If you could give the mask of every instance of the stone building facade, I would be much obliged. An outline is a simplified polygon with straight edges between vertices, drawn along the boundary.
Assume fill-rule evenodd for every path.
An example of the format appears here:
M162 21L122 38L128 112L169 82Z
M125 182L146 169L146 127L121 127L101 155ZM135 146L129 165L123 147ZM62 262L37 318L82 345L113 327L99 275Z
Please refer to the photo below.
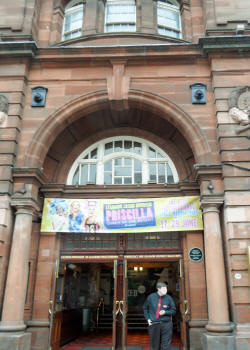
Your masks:
M204 225L204 231L183 234L180 253L184 264L187 298L190 304L189 317L186 321L189 349L247 350L250 346L250 298L249 275L250 217L249 149L250 83L250 3L245 0L192 0L166 1L148 0L122 1L94 0L77 1L57 0L2 0L0 4L0 272L0 349L44 350L48 348L49 323L49 302L53 293L54 262L60 258L60 234L40 232L44 198L135 198L199 195ZM81 183L69 181L69 174L79 155L93 145L104 140L119 140L124 137L130 140L145 140L170 156L179 181L159 181L149 174L148 181L124 184L87 181ZM196 245L204 251L204 261L199 265L191 262L187 252Z

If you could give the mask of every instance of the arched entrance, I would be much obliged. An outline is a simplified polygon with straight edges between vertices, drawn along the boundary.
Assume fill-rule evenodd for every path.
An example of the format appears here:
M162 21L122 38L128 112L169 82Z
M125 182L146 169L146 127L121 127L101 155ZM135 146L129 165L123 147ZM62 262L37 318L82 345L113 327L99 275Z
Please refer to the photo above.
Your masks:
M42 166L45 173L50 180L40 188L45 198L83 198L87 199L98 198L138 198L199 195L199 187L193 179L192 168L195 162L210 162L211 152L204 136L194 121L185 113L176 106L168 101L151 94L139 91L131 91L128 100L128 109L118 111L111 108L106 94L101 92L80 98L65 106L54 114L43 124L34 137L24 160L25 166ZM135 289L129 289L128 272L140 259L144 265L144 271L154 276L162 273L164 269L175 271L175 278L171 277L171 282L175 287L180 310L179 317L183 314L182 320L176 323L181 331L182 345L187 348L188 342L186 323L188 311L187 300L191 300L199 289L201 293L202 315L197 312L198 317L206 319L206 300L204 270L204 263L201 263L199 271L201 286L191 290L189 281L195 268L188 262L188 249L194 245L203 250L202 232L179 233L179 243L177 247L169 247L163 246L145 248L144 243L147 239L141 239L142 245L141 249L129 242L131 236L121 234L115 238L114 250L105 249L100 253L97 243L101 239L95 239L95 248L83 247L79 241L74 248L63 250L62 234L54 235L54 242L56 251L55 260L61 260L70 276L68 266L73 263L80 272L86 273L88 263L91 256L92 264L101 277L101 273L105 273L103 266L108 265L106 273L113 275L113 290L111 308L113 307L113 330L112 345L114 349L124 349L126 345L128 324L126 319L127 305L130 295ZM91 183L83 186L65 185L67 176L72 164L79 154L97 141L109 137L121 136L122 135L139 136L155 144L166 152L172 159L179 174L180 182L175 184L158 184L149 182L140 186L130 185L124 187L116 186L97 186ZM139 237L135 231L133 238L135 243L139 241ZM172 239L173 235L167 236L161 240L166 242ZM34 302L39 303L39 290ZM46 232L41 239L46 241ZM186 274L186 283L184 283L184 270ZM61 244L61 258L58 256ZM192 304L193 310L199 309ZM106 241L104 237L100 241ZM158 240L153 238L151 242Z

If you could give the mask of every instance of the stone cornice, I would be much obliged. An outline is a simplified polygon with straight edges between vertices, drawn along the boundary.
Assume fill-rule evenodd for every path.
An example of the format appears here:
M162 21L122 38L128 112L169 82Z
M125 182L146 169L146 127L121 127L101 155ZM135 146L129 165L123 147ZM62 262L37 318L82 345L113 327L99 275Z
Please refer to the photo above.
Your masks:
M199 44L204 55L205 54L215 53L217 52L221 54L223 52L234 52L239 53L246 52L250 52L250 35L236 35L232 36L215 36L203 37L199 38Z
M194 167L195 175L195 179L196 181L201 179L201 180L205 178L203 177L207 177L209 180L211 177L218 176L222 176L222 165L220 164L195 164Z
M82 62L86 61L89 65L89 60L98 62L105 61L109 62L111 59L134 60L149 59L147 60L171 59L187 61L191 59L201 58L201 53L198 45L187 43L170 43L166 44L154 44L116 45L94 46L73 46L42 48L39 49L39 53L36 57L36 60L48 62L54 61L71 62L82 60Z
M37 53L38 48L36 42L34 41L0 41L0 59L2 57L1 56L8 57L12 56L17 57L21 56L24 57L29 57L33 58Z
M200 206L203 210L204 209L211 207L215 207L218 208L222 206L224 202L224 196L222 195L216 195L210 194L212 195L202 195L200 199Z
M11 203L10 201L11 206L15 207L18 212L28 214L28 213L33 214L40 211L41 210L38 204L33 198L29 197L30 198L25 197L25 198L18 197L14 194L11 198Z
M42 185L47 182L48 182L48 180L46 176L43 172L41 168L21 167L16 167L14 168L13 169L13 178L16 179L16 178L23 179L25 183L25 181L30 180L33 182L34 180L38 182L41 186Z
M191 195L199 195L200 189L197 183L181 182L177 184L156 185L158 184L148 185L128 185L123 187L112 185L108 186L102 185L71 186L61 184L45 184L39 191L44 194L45 197L50 198L88 198L91 196L97 198L103 198L126 197L137 198L144 197L146 193L147 197L163 197Z

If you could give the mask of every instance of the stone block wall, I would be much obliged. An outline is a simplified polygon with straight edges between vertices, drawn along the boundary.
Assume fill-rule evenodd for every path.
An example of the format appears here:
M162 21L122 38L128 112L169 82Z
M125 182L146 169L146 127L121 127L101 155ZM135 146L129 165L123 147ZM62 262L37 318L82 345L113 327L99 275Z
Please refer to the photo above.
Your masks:
M0 11L1 15L0 20L0 41L2 37L5 41L8 37L11 40L30 40L31 38L36 39L37 27L37 19L39 15L40 0L17 0L19 1L11 0L1 0L0 7Z
M217 128L218 139L220 150L221 161L223 165L223 169L225 200L223 220L224 228L225 256L227 263L227 270L229 285L229 289L231 300L231 309L233 321L238 324L236 331L236 339L240 340L241 346L244 341L248 344L246 338L250 328L250 289L249 285L246 250L250 243L250 230L249 226L250 216L250 176L249 161L250 157L249 140L250 131L247 127L241 126L229 116L229 109L228 100L230 93L235 87L248 85L250 77L249 69L250 61L249 57L235 59L230 57L222 59L218 58L212 58L213 86L216 106Z
M241 0L226 0L228 1L220 0L205 0L203 3L204 9L204 13L206 28L206 33L210 35L231 34L235 34L237 24L245 24L245 34L249 34L250 30L250 15L249 17L250 9L250 5L249 1Z
M0 95L5 96L8 100L9 105L6 122L4 124L0 124L0 287L0 312L2 307L4 287L8 262L11 241L13 228L13 211L10 205L10 198L13 193L13 181L12 170L16 163L16 158L18 151L18 143L22 126L23 108L25 99L27 66L27 61L24 59L8 60L0 58Z

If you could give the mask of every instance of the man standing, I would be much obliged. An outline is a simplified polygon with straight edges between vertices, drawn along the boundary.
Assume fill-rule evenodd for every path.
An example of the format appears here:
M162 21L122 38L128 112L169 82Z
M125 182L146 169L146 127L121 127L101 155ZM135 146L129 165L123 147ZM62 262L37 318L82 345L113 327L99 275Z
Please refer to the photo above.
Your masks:
M176 308L173 300L167 293L167 285L163 282L158 282L156 285L157 292L150 294L147 298L143 306L144 315L148 322L149 327L148 328L150 339L151 350L170 350L170 346L172 337L173 326L171 316L176 314Z

